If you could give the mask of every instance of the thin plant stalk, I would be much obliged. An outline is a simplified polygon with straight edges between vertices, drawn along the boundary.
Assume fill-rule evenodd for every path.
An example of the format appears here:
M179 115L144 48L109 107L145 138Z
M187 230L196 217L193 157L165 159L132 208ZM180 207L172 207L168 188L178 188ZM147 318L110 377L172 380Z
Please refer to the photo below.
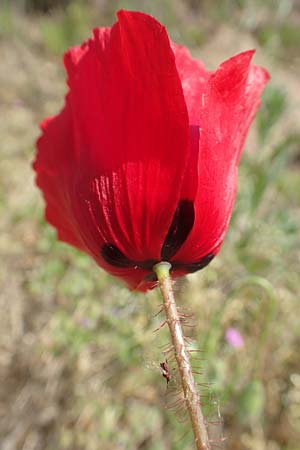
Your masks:
M201 410L200 401L200 396L197 390L194 379L188 351L185 341L175 300L172 285L172 281L170 275L171 264L167 262L161 262L152 267L156 274L163 300L163 305L166 316L166 320L170 331L172 343L177 364L181 383L183 391L185 404L188 411L194 435L195 445L197 450L209 450L211 449L204 417Z

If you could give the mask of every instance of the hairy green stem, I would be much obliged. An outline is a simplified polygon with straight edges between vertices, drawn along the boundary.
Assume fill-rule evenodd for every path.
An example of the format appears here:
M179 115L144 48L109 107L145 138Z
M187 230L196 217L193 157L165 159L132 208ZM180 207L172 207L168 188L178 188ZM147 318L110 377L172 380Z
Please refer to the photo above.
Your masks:
M170 275L171 264L167 262L160 262L153 267L154 272L156 273L163 300L163 304L174 350L176 361L178 366L180 379L183 391L186 407L188 411L194 435L195 444L197 450L209 450L211 449L204 417L201 410L199 393L197 391L194 379L188 351L184 338L172 287L172 281Z

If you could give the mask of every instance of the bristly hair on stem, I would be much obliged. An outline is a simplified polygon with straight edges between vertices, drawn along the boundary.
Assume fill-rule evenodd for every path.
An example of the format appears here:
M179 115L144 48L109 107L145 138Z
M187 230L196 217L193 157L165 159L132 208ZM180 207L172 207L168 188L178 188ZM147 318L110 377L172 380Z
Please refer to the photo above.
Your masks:
M163 303L163 308L165 312L167 324L170 332L172 345L178 369L178 374L182 388L183 396L183 404L188 413L193 431L195 445L197 450L211 450L211 446L207 430L207 426L201 409L200 398L193 375L193 370L191 365L189 353L182 329L180 315L177 308L172 287L172 281L170 275L171 264L167 262L161 262L152 267L157 277L160 290L162 295Z

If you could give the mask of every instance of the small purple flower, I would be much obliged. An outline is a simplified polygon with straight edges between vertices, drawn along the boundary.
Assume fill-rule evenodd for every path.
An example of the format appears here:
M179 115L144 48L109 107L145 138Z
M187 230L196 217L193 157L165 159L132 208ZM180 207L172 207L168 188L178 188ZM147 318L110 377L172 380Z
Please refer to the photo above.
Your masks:
M225 337L228 344L234 348L239 349L243 347L244 345L244 340L242 336L238 330L235 328L231 327L226 330Z

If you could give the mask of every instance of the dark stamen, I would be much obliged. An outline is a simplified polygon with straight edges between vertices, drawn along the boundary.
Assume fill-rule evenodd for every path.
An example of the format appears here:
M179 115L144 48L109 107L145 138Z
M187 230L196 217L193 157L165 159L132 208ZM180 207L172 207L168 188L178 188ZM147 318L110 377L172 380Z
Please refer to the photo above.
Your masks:
M161 252L161 259L164 261L169 261L176 253L185 241L187 238L194 224L195 215L193 202L189 200L180 200L178 204L177 208L174 214L172 222L167 235L164 242Z

